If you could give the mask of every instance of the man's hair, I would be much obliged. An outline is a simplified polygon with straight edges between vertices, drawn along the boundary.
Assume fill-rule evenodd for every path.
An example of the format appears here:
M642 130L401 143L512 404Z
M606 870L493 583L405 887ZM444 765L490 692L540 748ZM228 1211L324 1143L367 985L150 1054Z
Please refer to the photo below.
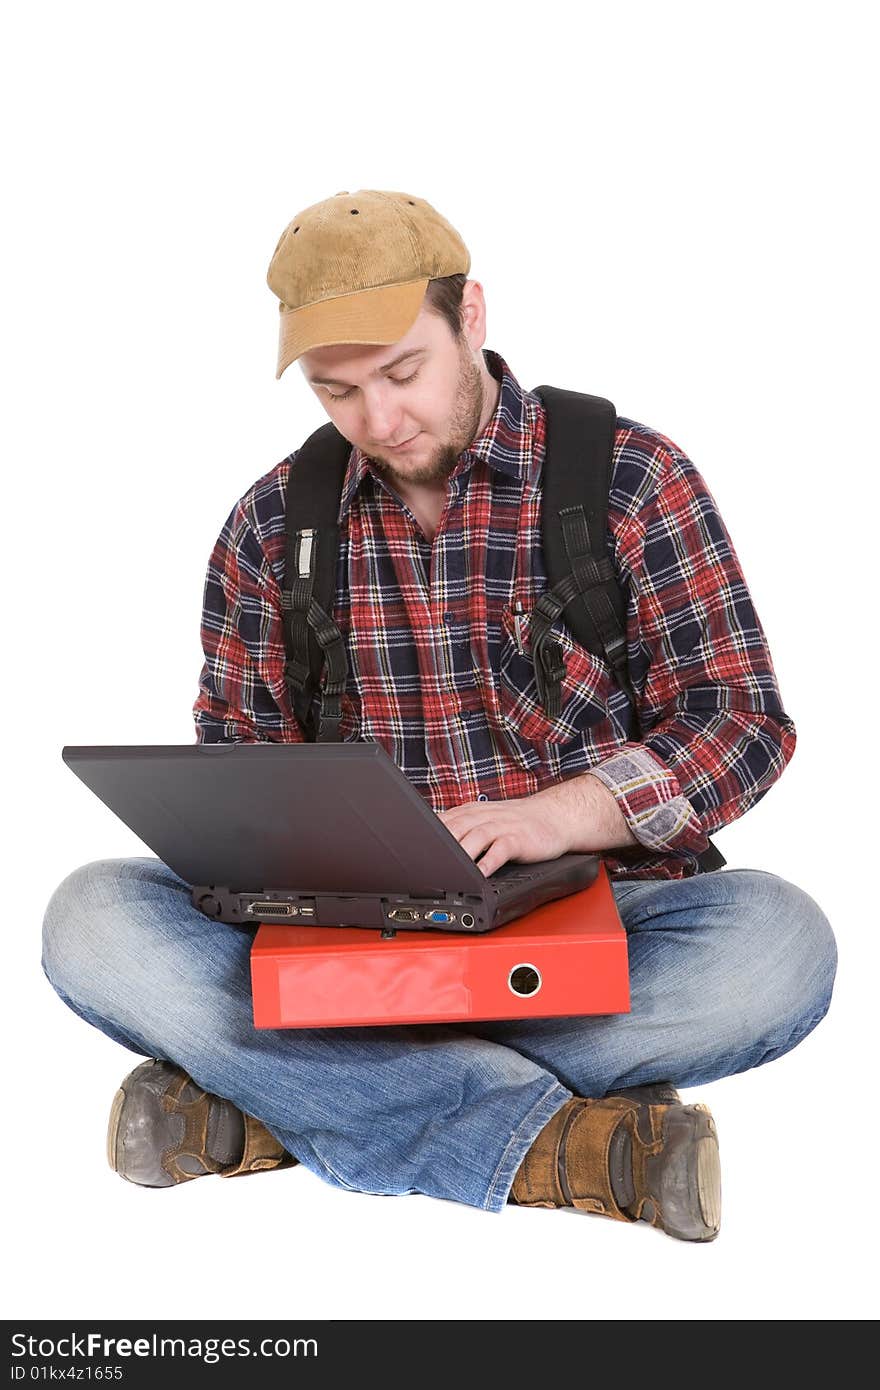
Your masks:
M425 296L425 306L446 321L454 339L459 340L463 334L461 306L464 287L468 278L466 274L455 275L429 280Z

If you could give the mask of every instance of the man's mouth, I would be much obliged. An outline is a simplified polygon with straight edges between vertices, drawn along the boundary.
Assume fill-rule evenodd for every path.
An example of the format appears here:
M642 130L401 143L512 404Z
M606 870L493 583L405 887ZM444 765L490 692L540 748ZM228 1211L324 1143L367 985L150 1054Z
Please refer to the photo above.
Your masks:
M384 446L392 452L398 452L408 447L418 437L418 433L407 440L395 446Z

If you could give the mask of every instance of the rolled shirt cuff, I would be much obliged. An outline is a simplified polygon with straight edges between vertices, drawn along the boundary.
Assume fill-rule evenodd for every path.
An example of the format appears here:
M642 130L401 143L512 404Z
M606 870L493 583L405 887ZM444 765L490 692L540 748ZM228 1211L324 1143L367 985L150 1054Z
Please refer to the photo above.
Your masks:
M709 841L691 804L682 792L675 774L646 745L634 743L626 746L589 770L590 775L597 777L614 795L631 831L640 844L656 852L676 855L699 856L709 847Z

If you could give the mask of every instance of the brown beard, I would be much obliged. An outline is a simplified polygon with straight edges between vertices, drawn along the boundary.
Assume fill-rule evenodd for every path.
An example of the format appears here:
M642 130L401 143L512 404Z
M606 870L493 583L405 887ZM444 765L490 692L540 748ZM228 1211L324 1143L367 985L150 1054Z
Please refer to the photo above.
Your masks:
M390 482L422 485L444 480L451 475L462 452L466 450L476 437L485 402L485 390L480 370L467 351L463 350L460 357L460 365L449 438L447 442L438 445L430 459L413 471L404 473L386 460L369 456L377 473Z

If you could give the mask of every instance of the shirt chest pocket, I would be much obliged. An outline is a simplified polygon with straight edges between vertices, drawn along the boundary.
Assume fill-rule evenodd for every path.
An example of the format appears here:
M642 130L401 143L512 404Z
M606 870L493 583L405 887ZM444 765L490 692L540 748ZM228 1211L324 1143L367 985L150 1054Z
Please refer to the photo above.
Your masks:
M508 606L502 612L502 640L499 665L499 697L500 713L506 729L522 752L521 739L533 743L568 743L609 716L609 701L619 692L606 663L575 641L567 629L558 621L547 635L545 643L558 642L565 672L561 682L560 713L549 718L541 702L533 666L530 613L515 615Z

